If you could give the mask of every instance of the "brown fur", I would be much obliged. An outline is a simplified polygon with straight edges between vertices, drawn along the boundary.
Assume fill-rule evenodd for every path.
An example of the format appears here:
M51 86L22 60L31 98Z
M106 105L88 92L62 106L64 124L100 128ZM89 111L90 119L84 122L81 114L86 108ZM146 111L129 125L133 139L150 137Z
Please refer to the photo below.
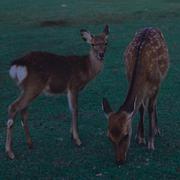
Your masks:
M145 29L136 34L136 35L133 40L128 46L125 52L125 62L128 80L131 82L127 98L124 104L124 109L126 105L127 107L128 102L133 102L135 95L138 99L137 103L139 104L142 100L145 101L141 103L147 104L146 103L146 97L149 96L153 96L159 88L160 84L160 83L164 78L166 74L168 67L169 63L168 50L162 34L158 29L154 29L150 28L149 29ZM145 32L147 33L144 42L142 42L139 52L135 52L139 44L140 45L141 38ZM134 66L137 61L139 61L138 67L137 67L134 72ZM139 59L135 59L138 55L135 53L139 53L140 55Z
M117 112L109 111L105 110L110 109L110 107L106 98L103 102L104 110L108 115L109 123L108 131L112 141L116 144L116 159L118 163L123 163L125 160L129 145L130 144L132 119L138 110L140 113L140 120L138 125L137 138L138 144L145 143L144 134L144 112L147 107L149 114L150 119L149 128L149 132L148 149L154 149L154 135L159 133L159 129L157 125L157 97L161 82L164 79L168 69L169 63L169 58L167 46L163 36L160 30L152 28L145 28L137 33L126 49L124 56L125 56L125 62L127 75L129 82L129 87L127 95L125 100L123 104ZM116 127L116 134L110 131Z
M74 89L79 90L83 88L92 77L93 79L92 73L90 68L91 64L90 60L88 56L84 56L80 57L76 56L68 56L66 57L53 54L46 52L30 52L32 53L28 54L20 59L16 60L11 64L13 65L17 65L26 66L29 76L22 82L21 86L26 87L26 83L27 85L33 80L31 79L36 79L36 81L38 81L42 84L43 84L44 89L43 90L48 92L49 93L55 94L62 93L67 91L67 89ZM98 61L97 64L99 63Z
M68 100L70 109L72 114L72 121L70 131L74 140L77 145L81 145L81 141L79 137L77 120L78 114L78 95L79 91L85 87L87 83L97 75L101 70L103 66L103 61L105 50L106 52L107 38L109 33L109 29L107 25L106 25L103 32L100 35L96 36L91 35L87 30L81 30L81 35L91 46L89 55L83 56L61 56L54 54L46 52L32 52L28 54L23 57L12 62L11 68L16 67L25 67L27 71L27 77L17 84L21 87L22 92L21 96L14 102L9 106L8 118L7 127L6 150L8 157L12 159L15 157L12 148L12 129L15 117L18 112L20 112L22 116L22 122L25 132L27 140L28 146L32 148L32 143L27 122L28 115L27 110L29 103L42 93L56 94L67 93ZM18 78L15 79L18 81Z

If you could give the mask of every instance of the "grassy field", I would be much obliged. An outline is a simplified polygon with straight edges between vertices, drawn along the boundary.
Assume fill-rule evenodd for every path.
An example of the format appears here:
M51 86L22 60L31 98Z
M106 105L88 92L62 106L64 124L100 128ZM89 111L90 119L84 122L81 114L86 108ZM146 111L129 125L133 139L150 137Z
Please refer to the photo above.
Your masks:
M0 0L0 123L0 179L78 179L108 179L126 180L157 179L180 179L180 120L179 116L180 104L180 98L179 94L180 86L180 0L136 0L138 1L128 0L124 1L118 0L46 0ZM12 161L8 160L4 152L5 135L7 116L7 107L17 96L19 92L15 85L10 79L8 75L8 70L11 60L21 56L26 53L33 50L43 50L64 55L75 54L83 54L87 53L89 46L81 39L79 31L81 28L85 28L96 34L100 32L103 28L104 24L109 24L111 30L108 47L105 59L105 65L101 74L93 81L88 86L80 95L79 102L80 107L79 122L80 136L83 142L83 146L80 149L73 145L70 139L69 129L71 117L68 108L67 101L65 96L61 96L53 98L49 97L41 96L33 102L29 110L30 114L29 124L34 144L34 149L30 151L26 145L23 129L20 124L20 117L17 117L14 129L14 148L16 155L16 159ZM101 109L101 102L103 97L107 97L112 105L114 109L118 109L126 96L127 88L127 81L125 75L125 70L123 60L123 52L136 31L145 26L159 27L164 34L169 48L171 62L168 75L162 86L159 97L158 105L159 125L163 136L156 138L155 142L156 150L153 152L149 152L146 147L142 147L136 144L134 138L138 116L133 120L133 135L126 165L118 167L115 163L114 151L109 141L106 136L107 122ZM146 121L146 127L148 127L148 121Z

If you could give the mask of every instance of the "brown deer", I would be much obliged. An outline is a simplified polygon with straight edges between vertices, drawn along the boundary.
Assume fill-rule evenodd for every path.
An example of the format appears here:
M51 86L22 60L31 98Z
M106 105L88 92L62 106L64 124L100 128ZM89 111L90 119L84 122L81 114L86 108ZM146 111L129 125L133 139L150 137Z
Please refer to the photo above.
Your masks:
M149 121L149 128L148 149L154 150L154 137L160 133L157 123L157 97L160 87L161 83L165 76L168 70L169 62L169 58L167 46L163 36L160 30L153 28L145 28L137 33L133 39L128 46L125 52L125 62L129 86L128 92L125 100L123 104L117 112L113 112L106 98L104 98L102 103L104 112L105 112L108 119L108 136L115 146L116 154L116 160L119 165L125 162L127 153L130 143L132 128L132 120L138 110L140 113L140 120L138 124L137 134L136 136L138 144L145 144L144 131L144 113L147 107L148 111L150 120Z
M72 114L72 121L70 131L75 142L79 146L81 145L81 141L79 137L78 130L78 125L77 121L78 115L78 103L77 105L79 91L83 89L87 83L97 75L101 70L103 66L103 62L104 56L106 50L107 42L109 31L108 25L106 25L103 32L97 36L92 35L91 33L83 29L80 32L82 37L87 43L91 45L89 55L83 56L61 56L54 54L46 52L32 52L12 62L9 73L12 79L14 79L21 90L21 94L19 98L9 106L8 114L7 129L6 147L5 147L7 154L10 159L14 159L15 156L13 152L12 145L12 130L16 114L20 111L22 118L22 125L25 131L26 138L29 148L33 147L28 126L28 107L31 102L38 96L42 93L47 93L57 95L57 94L66 93L67 95L70 110Z

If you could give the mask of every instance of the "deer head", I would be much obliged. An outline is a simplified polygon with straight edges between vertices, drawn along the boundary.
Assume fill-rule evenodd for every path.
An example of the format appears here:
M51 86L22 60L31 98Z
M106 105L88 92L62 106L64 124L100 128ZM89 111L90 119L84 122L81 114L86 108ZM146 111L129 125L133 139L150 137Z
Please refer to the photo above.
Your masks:
M109 28L107 24L104 28L103 32L100 34L96 36L92 35L91 33L84 29L83 28L80 32L82 37L87 43L91 45L91 51L92 55L98 59L98 60L102 61L104 59L104 55L106 50L107 43L109 31Z
M135 108L135 106L131 113L122 110L118 112L114 112L111 108L106 98L103 99L102 107L108 120L108 130L107 135L108 137L114 145L116 154L116 161L118 164L122 164L125 162L126 158L126 154L127 154L130 142L132 130L131 125L131 121L134 114Z

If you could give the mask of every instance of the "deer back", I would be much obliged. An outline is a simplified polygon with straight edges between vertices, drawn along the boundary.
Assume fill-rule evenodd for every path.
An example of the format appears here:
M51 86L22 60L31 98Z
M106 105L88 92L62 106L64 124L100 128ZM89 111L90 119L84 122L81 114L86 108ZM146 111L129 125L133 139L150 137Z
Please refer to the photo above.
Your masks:
M129 82L132 78L133 72L137 56L137 47L140 46L139 48L139 55L140 53L139 60L142 68L142 74L148 79L152 81L157 80L159 81L164 78L167 72L169 64L169 60L168 49L166 43L162 34L159 29L150 28L146 28L136 33L136 34L132 41L128 46L126 50L124 55L127 75ZM146 32L146 36L141 45L140 44L141 39L142 41L142 34Z

